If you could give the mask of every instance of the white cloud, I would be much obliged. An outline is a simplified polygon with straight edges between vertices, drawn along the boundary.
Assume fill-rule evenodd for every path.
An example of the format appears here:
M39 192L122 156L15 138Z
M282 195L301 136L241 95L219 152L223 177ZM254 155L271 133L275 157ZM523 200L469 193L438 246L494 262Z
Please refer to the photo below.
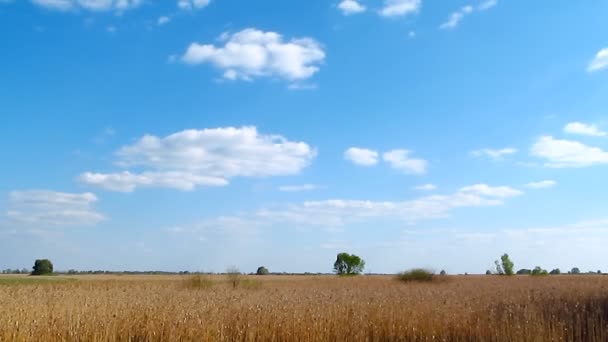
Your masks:
M296 82L310 78L320 70L319 65L325 60L325 52L319 43L311 38L294 38L288 41L284 40L281 34L273 32L265 32L253 28L249 28L233 34L225 33L219 38L224 42L224 46L216 46L209 44L192 43L181 58L184 63L195 65L209 63L223 71L223 78L231 80L250 80L261 77L274 77Z
M106 31L110 33L116 33L117 31L117 30L116 26L108 26L107 28L106 26Z
M378 152L373 150L362 148L354 147L350 147L352 148L347 149L344 154L344 158L358 165L365 166L372 166L378 164Z
M487 10L494 7L498 4L498 0L487 0L483 2L478 6L478 10L484 11L482 10Z
M304 142L292 142L279 135L261 135L255 127L227 127L223 128L181 131L165 137L158 137L151 135L145 135L134 144L122 147L117 153L119 159L118 165L124 168L144 168L141 173L126 171L115 173L96 173L88 172L81 175L80 180L85 183L99 186L108 190L130 192L140 186L172 188L182 190L192 190L199 186L220 186L227 185L230 179L236 177L260 177L296 174L309 165L316 155L316 151Z
M414 13L417 13L420 9L422 4L422 0L385 0L384 4L379 13L382 16L387 17L402 16Z
M281 186L280 185L279 190L283 192L296 192L311 191L321 189L325 187L313 184L303 184L301 185L287 185Z
M423 191L432 191L437 189L437 186L433 184L424 184L422 185L416 186L413 188L414 190Z
M467 15L473 12L473 7L468 5L463 7L457 11L451 14L446 22L442 23L440 26L441 29L451 29L456 28L459 24L464 18Z
M506 199L521 195L524 192L505 186L492 187L483 183L465 187L450 195L432 195L404 201L375 201L344 199L332 199L320 201L309 201L292 205L287 205L272 209L262 209L253 213L232 217L231 224L234 220L244 227L250 226L257 227L288 223L296 229L307 227L322 227L326 229L333 229L354 223L378 220L389 220L411 224L420 221L448 217L452 211L459 208L474 207L497 206L502 205ZM204 221L204 226L212 226L216 229L221 229L217 224L217 218L212 218Z
M392 168L402 171L408 174L422 174L426 173L427 161L422 159L409 158L411 151L406 150L402 149L397 149L383 153L383 160L391 165Z
M182 9L183 10L189 10L200 9L205 7L208 6L211 1L212 0L178 0L177 4L178 8Z
M94 224L104 220L104 216L94 210L93 205L98 199L93 193L68 193L40 190L30 190L28 191L14 191L9 194L9 208L6 214L8 218L14 221L26 224L35 225L41 228L48 226L87 225Z
M541 189L550 188L556 185L557 183L556 181L552 180L542 180L544 181L532 182L531 182L525 185L527 188L532 189Z
M517 149L508 147L509 148L496 149L486 148L473 151L470 153L474 157L488 157L492 159L497 161L501 160L506 156L515 154L518 150Z
M608 164L608 152L597 147L589 146L577 141L555 139L551 136L541 136L531 149L531 155L545 159L545 166L554 168L585 167L600 164Z
M338 8L341 10L344 15L349 15L361 13L366 11L366 7L360 4L358 1L354 0L343 0L338 4Z
M138 7L143 3L143 0L31 0L36 5L50 9L64 11L81 9L98 12L107 11L123 11Z
M157 22L159 26L160 25L163 25L169 23L171 20L171 18L167 16L163 16L159 17Z
M607 133L598 128L596 125L582 123L580 122L572 122L567 124L564 128L564 132L572 134L576 134L590 136L594 136L598 137L607 135Z
M414 31L409 31L408 33L408 37L413 39L414 38L416 37L416 32Z
M590 63L588 66L587 71L590 72L594 72L602 70L608 68L608 48L604 48L599 51L594 58Z

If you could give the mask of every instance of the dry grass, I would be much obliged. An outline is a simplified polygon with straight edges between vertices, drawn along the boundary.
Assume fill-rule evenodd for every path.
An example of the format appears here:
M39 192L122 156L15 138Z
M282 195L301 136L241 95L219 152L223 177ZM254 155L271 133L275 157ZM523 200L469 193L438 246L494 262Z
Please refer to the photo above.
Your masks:
M54 281L31 283L26 280L3 283L0 276L0 341L205 341L228 340L255 341L385 341L389 340L494 341L608 341L608 276L506 277L485 276L451 277L451 281L435 283L403 283L392 277L351 277L343 278L326 276L268 277L242 277L260 284L254 291L247 287L233 288L226 277L203 278L202 284L213 281L213 286L188 287L183 285L188 278L176 276L76 276L77 281Z

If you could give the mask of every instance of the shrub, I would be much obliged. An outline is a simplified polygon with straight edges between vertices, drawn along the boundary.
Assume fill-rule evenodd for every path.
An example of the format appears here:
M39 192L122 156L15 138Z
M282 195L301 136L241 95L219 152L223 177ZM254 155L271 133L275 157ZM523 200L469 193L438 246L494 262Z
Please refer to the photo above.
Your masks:
M434 278L434 273L428 270L420 268L415 268L417 269L412 269L398 274L398 279L404 282L431 282Z
M192 275L187 278L184 282L185 287L192 289L206 289L211 287L214 285L214 281L209 278L209 277L202 275Z
M257 275L267 275L269 274L269 270L265 267L263 266L261 266L257 269L256 274Z

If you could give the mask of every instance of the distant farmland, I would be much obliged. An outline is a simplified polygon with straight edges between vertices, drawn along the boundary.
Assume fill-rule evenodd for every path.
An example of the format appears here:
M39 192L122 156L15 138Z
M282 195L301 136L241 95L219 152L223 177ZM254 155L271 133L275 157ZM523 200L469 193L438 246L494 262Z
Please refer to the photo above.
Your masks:
M340 278L333 276L242 276L237 279L219 276L88 276L38 278L6 276L0 277L0 341L175 341L179 340L202 341L228 340L249 341L371 341L406 340L481 341L608 341L608 276L570 276L564 275L551 277L449 276L442 281L426 283L402 283L389 276L368 276Z

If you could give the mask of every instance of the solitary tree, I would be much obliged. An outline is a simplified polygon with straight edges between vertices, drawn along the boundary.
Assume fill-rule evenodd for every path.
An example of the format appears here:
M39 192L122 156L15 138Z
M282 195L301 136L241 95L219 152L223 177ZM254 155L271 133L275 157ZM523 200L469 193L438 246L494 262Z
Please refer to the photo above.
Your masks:
M37 259L33 267L32 275L48 275L53 273L53 265L51 261L47 259Z
M358 256L353 254L343 253L339 253L336 260L334 264L334 272L339 275L356 275L360 274L363 270L365 266L365 261Z
M557 269L553 269L549 274L554 275L559 275L561 272L559 268L555 268Z
M579 268L575 267L573 268L572 269L570 273L573 274L579 274L581 273Z
M505 253L505 254L501 256L502 270L503 268L504 274L509 276L514 274L514 264L510 259L508 255L508 254Z
M256 274L257 275L267 275L269 274L269 270L265 267L263 266L261 266L257 269Z

